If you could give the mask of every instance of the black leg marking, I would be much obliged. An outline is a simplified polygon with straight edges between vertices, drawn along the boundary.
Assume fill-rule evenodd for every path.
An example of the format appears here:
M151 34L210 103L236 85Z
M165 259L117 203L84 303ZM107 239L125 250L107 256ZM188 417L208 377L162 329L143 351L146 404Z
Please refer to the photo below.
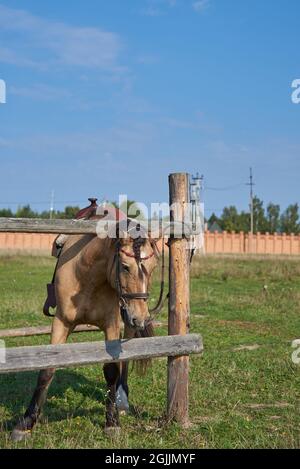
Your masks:
M104 365L103 369L105 378L107 383L107 391L108 391L106 403L106 429L119 427L119 418L118 409L116 403L116 385L120 374L119 369L119 365L114 363Z
M31 401L28 408L25 413L24 416L14 429L12 433L12 437L13 441L20 441L30 434L33 428L37 422L39 417L41 413L42 408L46 400L49 387L53 379L55 373L55 369L48 369L46 370L42 370L39 374L37 385L35 390Z

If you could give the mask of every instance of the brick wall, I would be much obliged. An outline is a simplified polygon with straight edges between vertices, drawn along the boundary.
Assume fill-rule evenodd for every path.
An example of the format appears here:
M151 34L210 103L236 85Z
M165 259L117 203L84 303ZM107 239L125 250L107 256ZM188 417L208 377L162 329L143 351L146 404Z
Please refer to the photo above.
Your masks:
M57 235L43 234L5 233L0 233L0 250L6 250L29 251L47 251L51 252L53 242Z
M215 232L216 233L205 232L205 252L208 254L241 254L250 253L254 254L293 255L300 255L300 236L293 235L277 234L273 235L267 234L256 234L251 240L251 235L243 233L233 233L225 232L221 233ZM31 251L43 251L51 253L52 244L57 235L39 234L5 233L0 233L0 250Z
M209 254L263 254L282 255L300 255L300 236L296 235L277 234L272 235L267 233L263 234L258 233L252 237L247 233L230 233L226 232L220 233L214 232L216 233L205 232L205 239L206 253Z

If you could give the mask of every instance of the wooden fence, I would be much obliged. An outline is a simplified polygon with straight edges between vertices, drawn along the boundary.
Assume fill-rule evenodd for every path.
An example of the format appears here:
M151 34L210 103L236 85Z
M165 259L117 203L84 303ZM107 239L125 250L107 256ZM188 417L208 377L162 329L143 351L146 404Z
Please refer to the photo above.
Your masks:
M175 420L185 426L188 422L189 355L193 353L201 353L203 349L201 336L189 333L189 315L190 311L189 285L190 263L189 241L185 238L176 238L174 232L170 235L169 244L169 299L168 336L128 340L118 340L114 341L11 348L5 349L6 357L0 364L0 373L46 369L44 368L77 366L95 363L104 363L146 359L154 357L168 357L168 404L167 411L169 420ZM77 234L86 233L99 233L99 227L95 221L14 219L1 218L0 223L0 248L5 249L19 249L17 242L21 242L22 249L30 251L46 247L50 248L56 234L61 233ZM178 223L181 227L186 217L186 204L189 200L189 176L183 173L169 175L170 206L177 202L179 208L176 214L171 210L170 218L174 226ZM45 333L45 329L39 330L18 330L12 331L2 331L2 336L11 336L41 334ZM35 242L33 247L31 243L32 238Z

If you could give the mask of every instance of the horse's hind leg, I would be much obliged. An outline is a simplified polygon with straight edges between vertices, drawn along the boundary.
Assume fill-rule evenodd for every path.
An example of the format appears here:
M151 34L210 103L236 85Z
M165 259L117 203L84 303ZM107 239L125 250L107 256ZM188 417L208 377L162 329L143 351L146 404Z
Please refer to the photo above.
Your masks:
M40 371L36 388L28 408L25 413L24 416L14 429L11 436L13 441L20 441L29 436L35 425L36 424L41 413L42 408L46 400L49 387L53 379L55 372L55 368L51 368ZM51 341L52 345L65 343L72 329L70 326L66 326L59 318L55 317L52 328Z

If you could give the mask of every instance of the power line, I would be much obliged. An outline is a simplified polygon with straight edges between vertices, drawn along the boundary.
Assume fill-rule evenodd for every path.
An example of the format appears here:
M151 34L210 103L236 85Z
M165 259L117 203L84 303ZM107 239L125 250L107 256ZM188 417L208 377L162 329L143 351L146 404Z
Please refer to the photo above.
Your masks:
M215 188L217 187L209 187L205 186L206 191L207 190L216 191L223 191L232 190L245 185L243 184L245 183L242 183L231 186Z

